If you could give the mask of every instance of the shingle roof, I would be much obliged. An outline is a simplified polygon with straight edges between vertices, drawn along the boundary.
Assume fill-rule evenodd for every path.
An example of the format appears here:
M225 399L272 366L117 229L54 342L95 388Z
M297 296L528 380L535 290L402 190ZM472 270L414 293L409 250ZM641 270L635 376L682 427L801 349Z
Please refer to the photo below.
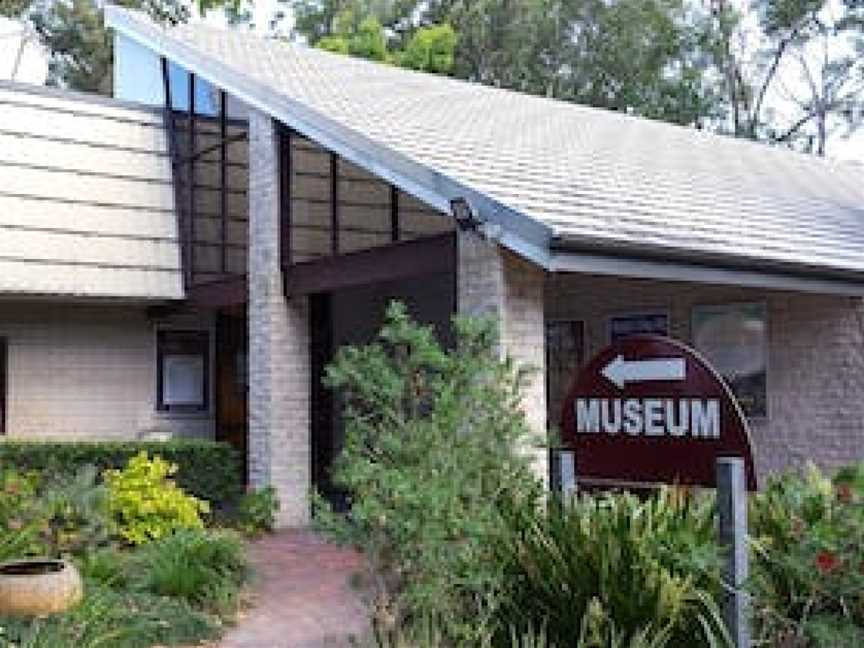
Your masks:
M45 295L158 300L184 297L172 184L161 115L151 109L88 96L13 83L0 83L0 293L22 295Z
M824 160L776 148L620 114L377 64L246 33L189 25L165 31L137 15L111 7L108 20L121 31L281 119L326 145L356 151L355 160L443 209L462 190L480 201L481 214L502 224L505 235L536 245L528 255L550 267L553 249L567 248L616 255L649 255L748 268L773 267L796 273L845 276L861 282L864 270L864 167Z

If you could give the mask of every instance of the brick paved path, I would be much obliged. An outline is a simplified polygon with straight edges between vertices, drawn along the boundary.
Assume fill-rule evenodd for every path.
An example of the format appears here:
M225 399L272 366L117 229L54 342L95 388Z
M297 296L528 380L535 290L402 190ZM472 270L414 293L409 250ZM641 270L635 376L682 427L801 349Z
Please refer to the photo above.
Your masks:
M350 585L351 576L361 566L361 557L355 552L328 544L310 531L285 531L274 534L252 544L248 553L255 571L252 606L218 644L218 648L334 648L348 646L350 637L368 637L368 617L360 598Z

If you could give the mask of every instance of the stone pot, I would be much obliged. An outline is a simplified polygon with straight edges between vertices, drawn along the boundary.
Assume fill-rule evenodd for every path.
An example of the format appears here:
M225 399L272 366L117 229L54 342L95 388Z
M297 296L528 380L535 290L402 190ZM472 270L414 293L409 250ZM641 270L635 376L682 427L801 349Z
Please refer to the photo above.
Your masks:
M62 560L44 559L30 559L0 564L0 615L37 616L61 612L77 604L83 596L83 587L81 578L76 568L72 564Z

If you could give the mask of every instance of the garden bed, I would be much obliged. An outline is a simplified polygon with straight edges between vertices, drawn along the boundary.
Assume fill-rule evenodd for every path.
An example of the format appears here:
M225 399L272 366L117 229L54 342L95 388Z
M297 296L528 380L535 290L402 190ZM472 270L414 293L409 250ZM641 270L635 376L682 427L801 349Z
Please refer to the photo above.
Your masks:
M84 581L82 602L66 611L39 618L16 616L0 617L0 646L22 648L96 647L129 648L193 644L220 636L226 624L232 623L242 605L244 588L249 575L242 532L250 536L271 528L277 502L270 490L245 494L232 506L238 517L230 520L220 518L220 528L212 526L211 503L188 493L173 480L179 468L161 457L139 451L118 468L99 469L88 464L73 473L57 476L0 462L0 565L7 562L9 571L16 571L9 561L32 558L26 565L61 557L75 564ZM224 528L227 521L239 530Z

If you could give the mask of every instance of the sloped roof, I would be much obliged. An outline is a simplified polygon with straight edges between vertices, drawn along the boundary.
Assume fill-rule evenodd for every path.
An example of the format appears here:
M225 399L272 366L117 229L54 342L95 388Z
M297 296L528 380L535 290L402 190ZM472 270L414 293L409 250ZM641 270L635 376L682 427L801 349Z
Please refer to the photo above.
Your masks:
M182 299L183 288L170 165L160 113L151 109L91 96L5 82L0 83L0 294L137 299Z
M864 283L864 168L634 117L345 57L240 31L219 30L195 24L164 30L140 15L111 7L107 18L113 27L444 211L450 198L468 196L484 218L499 223L503 243L550 269L591 269L576 257L671 262Z

